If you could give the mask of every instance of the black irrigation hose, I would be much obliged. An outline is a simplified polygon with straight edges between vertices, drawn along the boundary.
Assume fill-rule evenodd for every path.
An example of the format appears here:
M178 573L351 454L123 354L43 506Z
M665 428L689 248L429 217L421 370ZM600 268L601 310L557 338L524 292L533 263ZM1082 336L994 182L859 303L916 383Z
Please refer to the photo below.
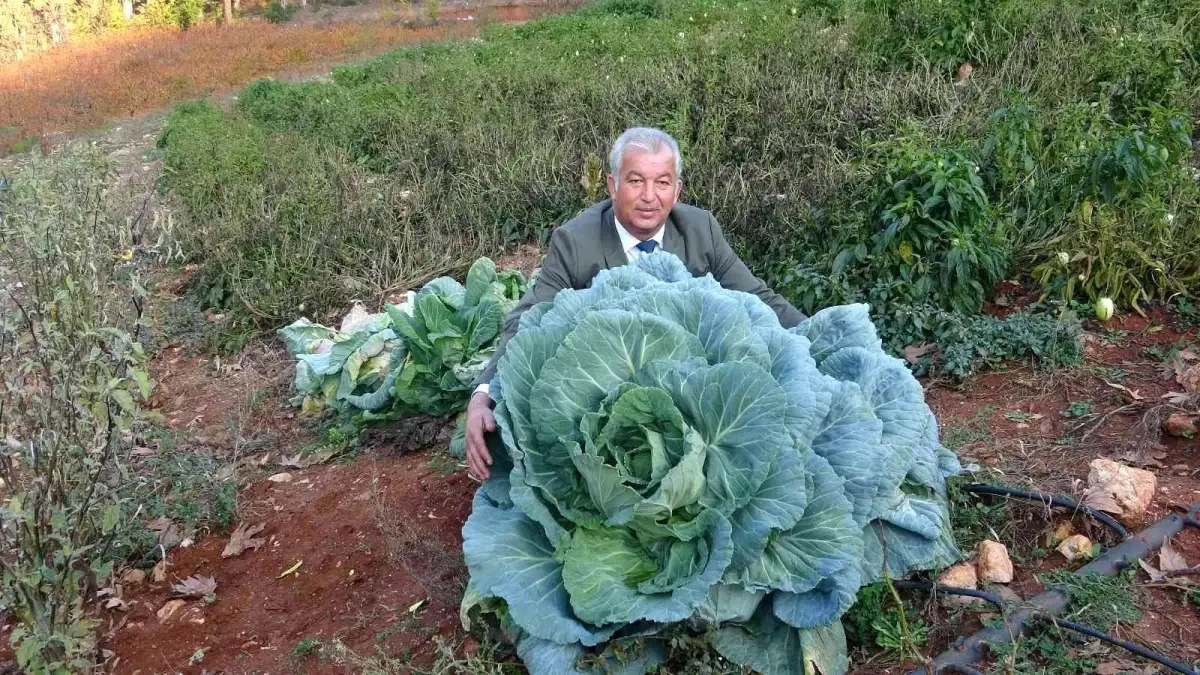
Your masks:
M1187 665L1176 662L1158 653L1138 645L1115 637L1090 627L1063 619L1059 619L1043 614L1037 614L1036 618L1114 645L1180 673L1187 675L1200 675L1200 672ZM903 580L897 580L892 582L897 589L921 590L982 599L1003 609L1005 603L998 595L984 591L937 585L926 582ZM960 670L961 666L957 664L940 669L938 673L971 672Z
M1058 619L1044 615L1037 615L1036 618L1109 643L1123 648L1137 655L1155 662L1174 671L1188 675L1200 675L1200 672L1187 665L1176 662L1156 652L1152 651L1134 643L1119 639L1090 627L1063 619Z
M1013 497L1041 502L1049 506L1055 506L1072 509L1099 521L1117 533L1123 539L1129 538L1129 532L1119 523L1109 515L1064 497L976 483L971 483L961 486L962 490L969 493Z

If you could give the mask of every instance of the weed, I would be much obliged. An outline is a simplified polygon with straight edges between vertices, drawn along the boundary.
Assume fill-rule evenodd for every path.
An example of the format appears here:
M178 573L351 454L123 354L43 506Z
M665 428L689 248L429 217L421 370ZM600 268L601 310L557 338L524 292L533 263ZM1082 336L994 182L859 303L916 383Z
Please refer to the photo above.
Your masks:
M963 478L953 478L947 481L952 529L956 541L963 550L973 550L979 542L986 539L999 540L1009 521L1009 503L1005 500L988 501L961 489L959 485L970 480Z
M993 644L992 648L996 655L997 663L990 672L994 675L1042 675L1049 673L1068 675L1094 673L1097 662L1093 659L1069 652L1067 648L1071 638L1069 634L1054 628L1050 628L1026 637L1018 638L1015 643Z
M1016 411L1006 411L1003 416L1010 421L1022 423L1028 423L1034 420L1035 418L1034 414L1026 411Z
M956 452L969 445L976 442L992 440L994 438L990 430L989 416L996 412L996 407L988 405L977 409L972 419L966 421L963 426L944 428L942 442L948 448Z
M322 641L317 638L309 637L298 640L291 650L289 657L293 663L297 663L321 652L322 648Z
M1067 408L1060 413L1063 418L1075 418L1084 417L1093 414L1093 403L1091 399L1076 401L1070 402Z
M448 453L439 451L431 454L428 465L439 478L448 476L455 473L461 469L461 461Z
M1108 631L1116 624L1134 625L1140 620L1142 615L1139 605L1141 598L1134 581L1135 574L1132 569L1127 569L1112 577L1092 574L1080 576L1061 569L1038 577L1044 586L1065 592L1069 596L1071 610L1070 619L1102 631Z
M285 5L279 0L273 0L266 8L263 13L264 18L270 23L275 24L283 24L291 21L298 12L300 8L299 4Z
M147 422L139 404L149 396L151 386L142 345L137 342L144 300L139 269L128 249L132 234L126 219L113 217L106 189L110 178L107 164L98 150L69 150L56 156L37 160L0 192L0 279L5 279L0 300L0 435L6 446L0 457L0 473L6 493L0 520L0 600L17 618L11 637L19 669L29 673L85 672L95 655L95 621L87 616L86 597L104 585L112 571L115 552L130 536L136 503L120 490L120 468L135 435Z
M1100 339L1101 343L1110 346L1118 347L1122 345L1129 335L1129 331L1107 327L1101 332Z
M372 512L375 522L384 538L388 559L406 572L411 579L421 587L427 597L452 605L461 598L465 573L461 552L448 546L437 538L421 532L390 506L376 476L372 483Z

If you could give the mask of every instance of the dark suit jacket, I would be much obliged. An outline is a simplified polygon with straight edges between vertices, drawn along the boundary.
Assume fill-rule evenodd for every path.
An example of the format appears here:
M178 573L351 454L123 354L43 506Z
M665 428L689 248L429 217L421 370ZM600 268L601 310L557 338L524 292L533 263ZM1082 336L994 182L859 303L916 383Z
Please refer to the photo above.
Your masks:
M605 200L587 209L553 232L546 258L533 286L506 318L496 354L471 386L490 382L496 371L496 365L508 341L517 331L521 314L536 304L551 301L560 289L585 289L601 270L624 265L628 262L618 234L611 200ZM694 276L712 275L724 288L756 294L774 311L783 326L790 328L804 319L804 315L753 275L728 244L715 218L710 212L689 205L675 204L665 225L663 249L679 257Z

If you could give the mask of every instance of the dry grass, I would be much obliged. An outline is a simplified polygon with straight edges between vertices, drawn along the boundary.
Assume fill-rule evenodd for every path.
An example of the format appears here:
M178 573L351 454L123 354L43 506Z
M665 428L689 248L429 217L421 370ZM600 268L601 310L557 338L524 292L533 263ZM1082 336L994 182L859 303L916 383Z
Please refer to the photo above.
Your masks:
M322 26L302 23L286 26L253 21L227 27L203 26L184 32L165 29L149 29L112 34L96 40L70 45L17 62L0 65L0 153L21 149L47 135L91 128L117 118L135 115L187 100L233 89L256 78L317 68L354 57L375 54L403 44L472 35L478 28L477 22L448 21L426 26L414 26L400 14L374 13L371 21L351 21Z

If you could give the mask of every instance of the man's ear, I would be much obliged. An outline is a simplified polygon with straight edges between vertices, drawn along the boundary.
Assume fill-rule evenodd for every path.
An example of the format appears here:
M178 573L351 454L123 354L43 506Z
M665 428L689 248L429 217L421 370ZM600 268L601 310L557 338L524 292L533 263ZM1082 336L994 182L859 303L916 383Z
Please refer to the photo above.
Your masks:
M615 199L617 190L616 191L617 183L617 178L615 174L609 173L607 177L607 186L609 194L611 198Z
M679 202L682 194L682 188L683 184L682 179L676 181L674 200L675 204Z

